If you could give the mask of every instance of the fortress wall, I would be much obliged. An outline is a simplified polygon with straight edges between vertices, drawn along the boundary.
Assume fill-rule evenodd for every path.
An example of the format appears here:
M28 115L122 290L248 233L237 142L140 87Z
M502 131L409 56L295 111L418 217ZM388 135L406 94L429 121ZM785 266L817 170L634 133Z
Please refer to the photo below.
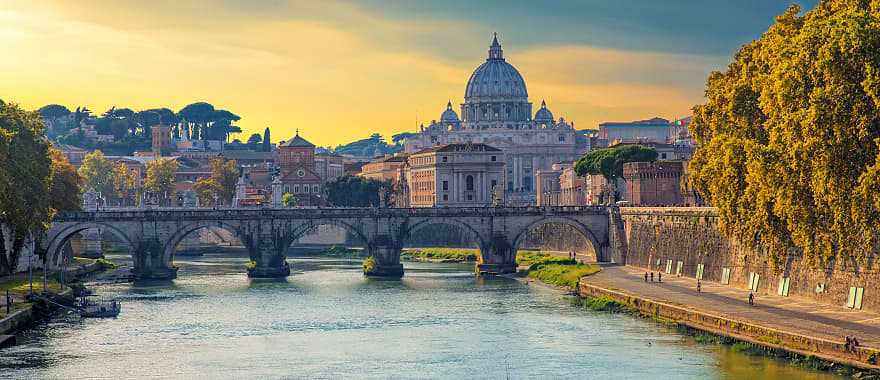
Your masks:
M805 297L822 303L845 306L851 287L864 287L862 309L880 311L880 264L875 253L867 262L840 261L818 268L810 268L798 254L790 254L781 273L775 274L771 272L765 252L748 248L721 233L718 227L719 218L713 208L634 208L624 207L621 211L627 245L626 264L655 271L661 270L665 272L667 260L673 260L671 275L675 275L678 262L682 262L682 276L695 277L700 263L704 266L703 279L721 283L724 268L730 268L730 285L745 289L749 287L750 272L759 275L757 294L778 294L780 277L789 277L789 296ZM817 291L817 284L824 284L824 291Z

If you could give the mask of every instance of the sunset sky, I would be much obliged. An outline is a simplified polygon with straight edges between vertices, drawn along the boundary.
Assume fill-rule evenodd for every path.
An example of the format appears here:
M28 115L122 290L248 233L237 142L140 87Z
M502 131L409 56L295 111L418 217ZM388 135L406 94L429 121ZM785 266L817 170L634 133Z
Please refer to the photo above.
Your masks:
M417 123L439 118L448 100L460 105L469 74L485 60L492 33L497 30L507 58L525 77L531 102L538 104L545 98L554 115L574 122L577 129L596 128L601 121L642 119L659 116L671 119L688 115L692 106L702 101L706 74L725 66L739 46L759 36L791 2L811 9L817 0L725 0L439 1L256 1L234 0L200 1L32 1L0 0L0 98L34 109L53 102L73 108L83 104L99 114L112 106L142 109L165 106L176 111L190 102L206 101L242 116L243 137L269 126L275 141L289 138L295 129L315 144L334 146L378 132L388 137L394 133L417 130Z

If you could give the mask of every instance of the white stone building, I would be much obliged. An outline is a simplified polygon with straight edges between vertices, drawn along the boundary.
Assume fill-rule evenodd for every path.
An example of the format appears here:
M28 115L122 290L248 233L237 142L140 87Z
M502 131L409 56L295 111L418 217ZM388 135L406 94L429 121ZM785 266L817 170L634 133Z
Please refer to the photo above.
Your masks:
M554 163L575 161L590 149L588 139L578 143L573 125L562 118L556 119L543 100L534 117L525 82L516 68L504 60L502 48L495 36L492 41L486 61L475 69L467 83L464 96L464 103L460 105L461 119L453 109L451 100L439 120L432 121L427 127L421 125L419 134L404 141L405 153L414 153L429 147L461 143L480 143L501 149L505 153L506 167L506 183L502 184L509 202L535 203L535 175L538 170L549 170Z

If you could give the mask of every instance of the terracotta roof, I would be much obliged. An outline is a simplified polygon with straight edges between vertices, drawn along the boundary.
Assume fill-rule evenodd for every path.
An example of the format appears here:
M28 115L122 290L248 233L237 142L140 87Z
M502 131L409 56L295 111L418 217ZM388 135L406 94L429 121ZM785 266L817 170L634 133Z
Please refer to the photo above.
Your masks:
M281 146L288 147L315 147L315 145L309 142L301 137L297 134L291 139L281 144Z

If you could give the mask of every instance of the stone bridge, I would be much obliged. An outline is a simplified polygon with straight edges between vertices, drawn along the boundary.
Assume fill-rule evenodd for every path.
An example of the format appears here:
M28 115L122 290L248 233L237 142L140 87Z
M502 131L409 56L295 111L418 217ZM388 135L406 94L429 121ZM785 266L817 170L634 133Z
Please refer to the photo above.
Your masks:
M99 228L131 246L134 264L133 273L138 279L172 279L177 277L173 259L176 246L187 234L205 227L223 228L235 234L245 246L256 266L247 270L250 277L285 277L290 273L285 254L291 243L322 225L333 225L344 228L359 239L367 251L379 263L372 275L398 277L404 273L399 254L410 237L429 232L433 225L452 225L470 233L479 252L476 270L480 273L500 274L516 271L516 251L529 231L547 223L561 223L572 227L583 235L591 244L599 261L624 263L625 250L610 243L617 240L618 230L608 226L620 224L617 210L599 206L579 206L575 207L492 207L470 208L352 208L260 209L126 209L60 213L55 217L52 227L41 240L40 249L44 249L51 264L60 262L64 245L71 236L86 229Z

